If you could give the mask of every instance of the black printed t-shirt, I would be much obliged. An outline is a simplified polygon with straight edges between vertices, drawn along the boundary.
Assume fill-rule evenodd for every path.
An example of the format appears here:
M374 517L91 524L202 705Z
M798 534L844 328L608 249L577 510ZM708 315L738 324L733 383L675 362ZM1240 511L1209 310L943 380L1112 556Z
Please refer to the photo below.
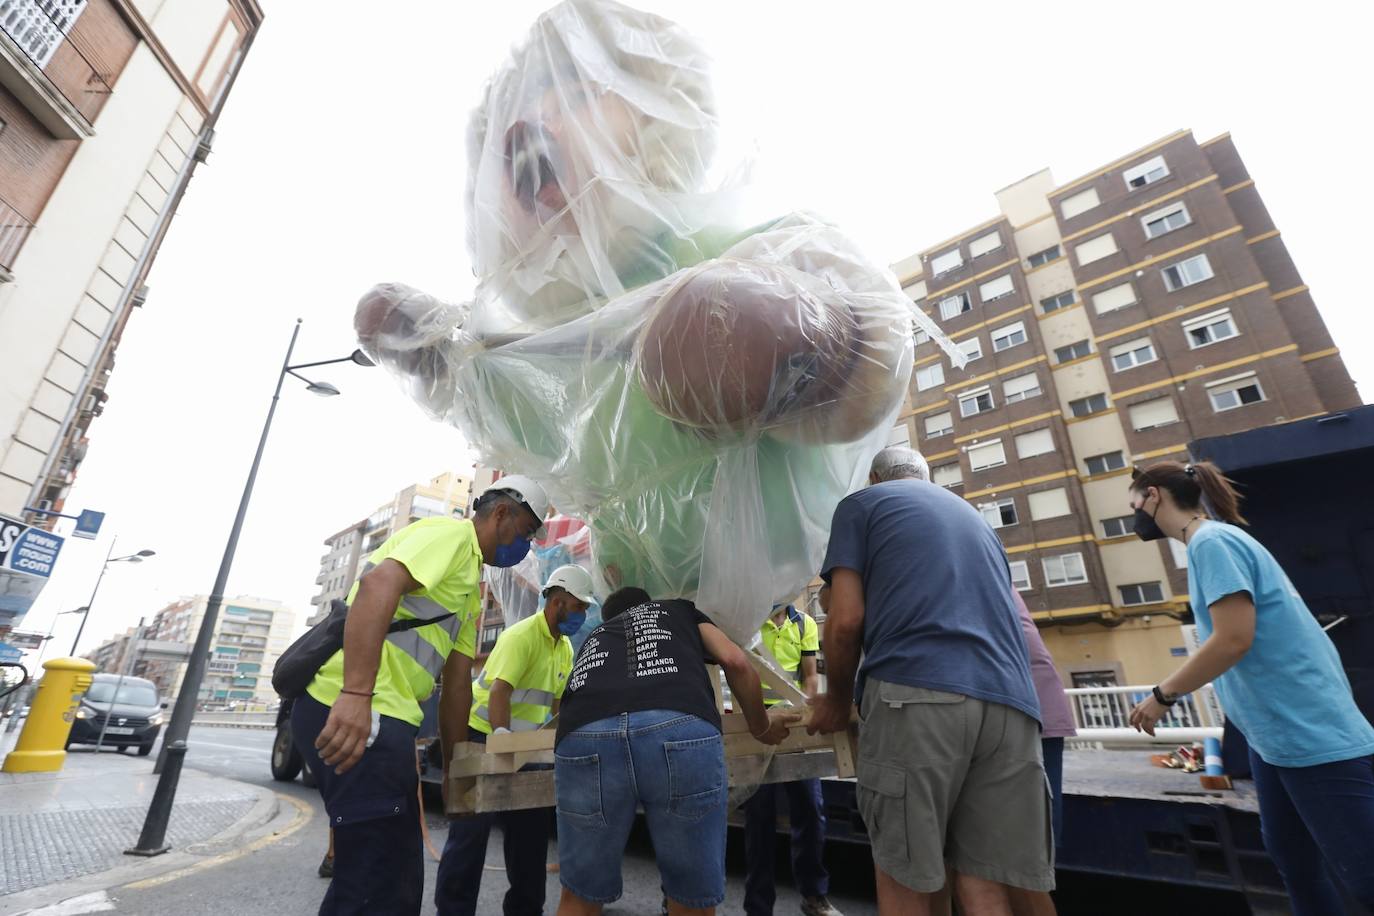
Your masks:
M574 663L560 707L556 741L587 724L624 713L658 709L677 711L697 716L719 729L721 724L713 690L705 667L708 661L698 626L711 621L688 600L653 601L630 609L594 629L583 644Z

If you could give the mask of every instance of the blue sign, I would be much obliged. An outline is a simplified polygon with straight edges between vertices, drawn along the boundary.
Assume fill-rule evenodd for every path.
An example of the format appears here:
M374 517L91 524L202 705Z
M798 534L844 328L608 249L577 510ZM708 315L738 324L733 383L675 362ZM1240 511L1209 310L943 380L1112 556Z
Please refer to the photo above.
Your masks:
M72 537L94 540L98 535L105 513L88 509L81 512L76 521L75 529L72 533Z
M19 662L23 654L21 650L6 643L0 643L0 662Z
M51 575L64 539L43 529L30 526L16 519L0 515L0 626L17 627Z
M1171 647L1169 651L1172 657L1186 657L1188 653L1186 647Z

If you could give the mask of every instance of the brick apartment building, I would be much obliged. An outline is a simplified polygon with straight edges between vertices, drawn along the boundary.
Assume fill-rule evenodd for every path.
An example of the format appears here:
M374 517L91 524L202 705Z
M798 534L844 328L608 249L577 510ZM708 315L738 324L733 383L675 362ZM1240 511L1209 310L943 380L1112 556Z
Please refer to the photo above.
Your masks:
M1075 683L1152 683L1175 666L1186 642L1178 624L1187 613L1186 558L1173 542L1143 543L1133 536L1126 492L1132 465L1167 458L1185 459L1187 442L1356 406L1361 400L1307 288L1229 134L1200 143L1181 130L1063 185L1042 170L996 193L1000 214L893 266L907 292L971 357L965 369L955 369L937 346L919 338L910 404L897 430L929 458L934 479L977 505L1004 540L1017 585L1045 632L1048 646Z

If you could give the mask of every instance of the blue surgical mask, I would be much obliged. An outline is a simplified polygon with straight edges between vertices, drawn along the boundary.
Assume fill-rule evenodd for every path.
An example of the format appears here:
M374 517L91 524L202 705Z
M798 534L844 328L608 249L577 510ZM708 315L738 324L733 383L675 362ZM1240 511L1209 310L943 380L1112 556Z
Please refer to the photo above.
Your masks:
M564 620L558 624L558 628L561 633L566 636L571 637L577 634L584 625L588 616L585 611L578 611L571 614Z
M494 557L490 565L497 567L511 567L516 565L527 556L531 548L531 542L529 538L518 537L509 544L500 545L496 548Z

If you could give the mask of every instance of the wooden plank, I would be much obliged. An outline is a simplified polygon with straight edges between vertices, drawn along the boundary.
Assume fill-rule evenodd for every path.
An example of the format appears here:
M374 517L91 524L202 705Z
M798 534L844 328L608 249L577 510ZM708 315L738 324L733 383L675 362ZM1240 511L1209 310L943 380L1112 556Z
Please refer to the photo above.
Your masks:
M557 731L542 729L534 730L492 735L488 737L486 745L488 751L495 753L515 753L553 749Z
M858 746L857 724L852 720L848 727L829 736L832 740L832 747L834 752L836 769L836 776L840 778L854 778L856 774L856 765Z

